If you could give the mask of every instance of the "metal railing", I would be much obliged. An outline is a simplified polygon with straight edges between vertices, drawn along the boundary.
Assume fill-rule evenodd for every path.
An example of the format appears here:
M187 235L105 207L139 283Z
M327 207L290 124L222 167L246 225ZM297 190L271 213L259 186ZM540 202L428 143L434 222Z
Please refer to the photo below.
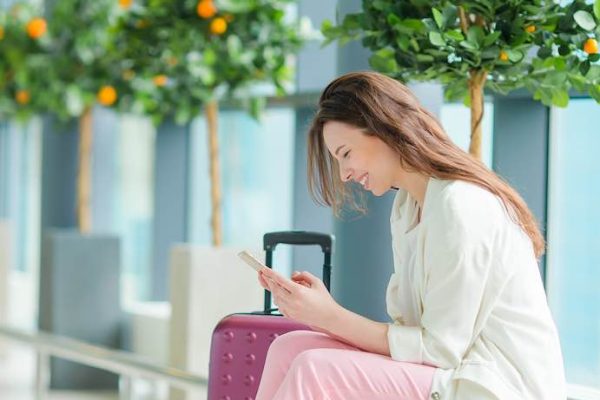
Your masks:
M157 365L140 356L123 351L113 350L64 337L40 331L36 332L29 332L5 326L0 326L0 337L24 343L34 348L37 354L36 381L36 399L40 400L45 399L50 379L50 357L52 356L115 373L121 375L119 393L120 398L124 400L132 398L132 378L145 379L167 382L170 386L180 389L191 390L206 389L208 381L205 377L198 376L176 368Z

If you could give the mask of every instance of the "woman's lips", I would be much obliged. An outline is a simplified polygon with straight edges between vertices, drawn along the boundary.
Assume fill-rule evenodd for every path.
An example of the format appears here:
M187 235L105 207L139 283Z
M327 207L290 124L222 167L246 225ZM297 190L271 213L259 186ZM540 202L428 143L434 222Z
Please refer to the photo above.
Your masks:
M369 179L369 174L367 173L360 178L359 183L366 189L368 189L368 184L369 182L368 177Z

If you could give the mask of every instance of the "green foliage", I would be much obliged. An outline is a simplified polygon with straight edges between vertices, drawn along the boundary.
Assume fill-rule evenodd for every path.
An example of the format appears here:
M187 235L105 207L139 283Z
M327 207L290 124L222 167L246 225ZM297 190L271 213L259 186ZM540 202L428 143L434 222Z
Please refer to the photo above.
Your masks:
M40 10L28 5L16 4L8 10L0 9L0 118L6 118L10 116L14 116L20 119L24 119L41 110L49 105L49 99L38 95L45 86L44 78L46 67L45 52L49 42L47 37L43 36L39 39L33 39L27 35L27 23L40 15Z
M36 112L49 112L64 118L79 116L87 108L98 102L125 111L147 114L157 123L166 117L173 117L181 124L202 112L204 103L227 96L245 99L249 112L257 118L265 101L259 98L266 93L259 88L272 87L275 93L283 94L292 77L293 56L299 51L304 42L315 34L305 20L291 20L288 9L293 0L214 0L216 15L202 17L197 13L198 0L93 0L55 0L47 11L47 31L41 38L33 39L27 35L25 24L41 12L19 2L8 11L0 10L1 39L0 46L0 116L7 117L19 114L25 117ZM27 88L31 100L26 105L16 102L16 91ZM102 96L99 91L107 85L115 95ZM216 18L220 24L222 32L210 27Z
M47 90L43 95L53 99L49 111L63 118L80 116L85 108L93 105L96 101L99 89L104 85L119 86L119 82L114 82L114 77L117 72L109 54L108 46L111 38L109 32L111 23L116 22L117 4L112 0L57 0L50 11L48 21L51 42L47 56Z
M600 87L600 54L589 54L583 50L587 39L597 40L600 33L600 0L590 4L584 0L576 0L566 5L561 5L549 0L474 0L457 2L434 0L364 0L362 12L347 15L336 25L328 21L323 22L322 31L328 43L335 40L345 43L351 40L362 40L363 45L373 51L370 61L372 68L405 82L437 80L443 84L446 98L450 100L461 99L468 101L468 83L471 71L487 71L486 89L504 94L523 87L532 92L535 98L547 105L567 106L570 88L587 93L599 101Z
M181 124L201 113L203 104L213 99L217 100L225 96L246 98L249 113L257 117L264 102L255 98L255 94L250 92L251 86L263 83L272 83L279 95L285 93L285 85L292 77L290 56L298 52L307 37L306 30L301 30L298 22L287 21L286 10L290 0L260 0L214 1L218 12L210 18L200 18L196 11L197 1L151 0L145 7L137 4L121 15L113 30L110 49L114 64L120 71L119 76L127 81L129 90L122 90L121 107L150 115L156 123L169 115ZM211 25L216 18L226 22L226 32L219 34L211 32Z

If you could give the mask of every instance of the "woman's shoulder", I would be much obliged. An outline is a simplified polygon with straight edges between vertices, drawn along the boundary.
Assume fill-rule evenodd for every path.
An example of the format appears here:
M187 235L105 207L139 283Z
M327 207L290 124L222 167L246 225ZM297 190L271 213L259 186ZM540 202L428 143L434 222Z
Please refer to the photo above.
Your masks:
M444 228L451 228L452 231L473 234L489 233L499 228L506 220L507 216L501 199L487 189L473 183L461 180L442 180L434 179L431 191L427 194L431 196L431 203L427 205L429 213L428 223Z

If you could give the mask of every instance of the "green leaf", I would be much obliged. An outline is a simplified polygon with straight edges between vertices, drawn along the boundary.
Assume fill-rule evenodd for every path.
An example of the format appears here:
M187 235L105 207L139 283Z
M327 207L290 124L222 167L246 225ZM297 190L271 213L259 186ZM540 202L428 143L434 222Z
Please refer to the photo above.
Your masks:
M384 48L376 52L370 57L369 62L372 67L376 70L383 73L394 73L398 71L398 67L397 63L395 59L395 54L393 49L388 48Z
M595 15L598 20L600 20L600 0L595 0L593 7L593 10Z
M483 41L483 47L486 47L491 45L495 43L501 35L501 31L496 31L486 36Z
M478 47L482 44L485 35L483 29L479 26L470 26L467 32L467 40Z
M376 9L382 11L386 11L390 6L390 5L387 1L381 0L375 0L372 2L372 6Z
M561 107L565 107L568 105L569 99L569 95L567 91L563 89L557 89L552 91L552 103L557 106Z
M508 50L506 50L506 52L510 61L514 63L519 62L523 59L524 55L521 51L510 49Z
M580 11L575 12L573 16L577 24L582 28L588 31L592 31L596 26L596 23L592 15L586 11L582 10L578 10Z
M544 59L550 57L552 54L552 49L549 47L540 47L537 53L537 56L542 59Z
M596 102L600 104L600 85L592 85L589 90L589 94L596 100Z
M410 35L411 35L425 31L425 26L422 21L415 19L408 19L402 20L396 17L395 20L393 17L394 23L389 23L396 31ZM388 21L390 20L390 16L388 16Z
M449 38L455 40L459 42L464 40L465 39L463 35L460 31L456 30L450 30L443 33Z
M444 27L446 28L450 27L454 27L457 22L458 18L458 10L456 6L454 5L447 5L443 10L443 17Z
M588 60L591 62L596 62L600 60L600 54L597 53L595 54L588 55Z
M591 65L590 61L584 61L584 62L580 64L579 69L582 75L586 76L591 67Z
M560 57L555 57L554 60L553 65L554 63L554 68L558 71L564 71L566 68L566 63L565 59Z
M263 97L251 97L249 103L249 112L252 118L259 122L260 122L261 119L266 105L266 99Z
M432 11L434 19L438 27L438 28L442 29L444 24L443 17L441 12L435 8L432 8Z
M436 46L441 47L446 45L446 43L442 36L439 32L431 31L433 32L429 32L429 39L432 44Z
M434 61L434 57L430 55L426 54L417 54L416 57L417 61L422 62L432 62Z
M463 41L459 43L461 46L469 50L475 51L478 50L478 47L470 42L467 41Z

